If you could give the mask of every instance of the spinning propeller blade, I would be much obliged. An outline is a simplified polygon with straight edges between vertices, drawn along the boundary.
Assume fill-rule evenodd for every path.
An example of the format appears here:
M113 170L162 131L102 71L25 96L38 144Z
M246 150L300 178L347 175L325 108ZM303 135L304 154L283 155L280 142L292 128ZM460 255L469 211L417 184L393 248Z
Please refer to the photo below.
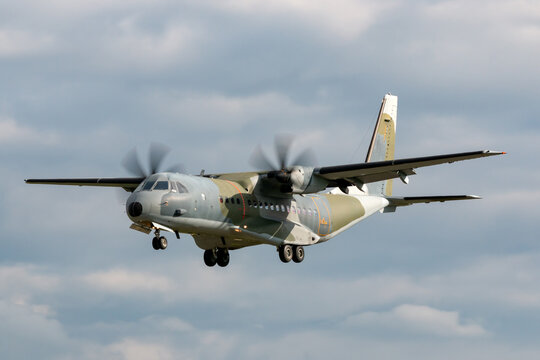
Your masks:
M303 166L315 166L316 160L314 153L312 149L305 149L297 156L291 164L287 163L290 156L290 152L294 138L292 135L283 134L275 137L274 142L276 155L278 162L278 168L264 153L260 145L257 146L250 159L250 164L254 167L261 170L286 171L289 167L298 165Z
M151 143L149 151L149 172L145 171L141 164L135 148L129 151L123 159L122 164L127 171L135 176L144 177L157 173L161 171L161 165L164 159L170 151L169 147L163 144L157 143ZM167 169L166 172L171 172L186 173L185 168L182 164L175 164Z

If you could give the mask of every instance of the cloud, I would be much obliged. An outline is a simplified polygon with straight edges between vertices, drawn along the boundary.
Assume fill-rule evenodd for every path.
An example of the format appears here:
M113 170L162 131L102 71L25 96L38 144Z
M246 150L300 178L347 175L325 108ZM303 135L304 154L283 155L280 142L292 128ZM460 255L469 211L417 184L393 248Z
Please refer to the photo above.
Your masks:
M32 127L21 125L11 118L0 117L0 146L6 144L14 145L15 144L26 145L30 143L36 143L44 145L54 145L58 140L58 135L53 132L40 131Z
M3 10L12 14L13 18L20 20L36 17L35 23L46 23L51 20L59 21L66 23L79 21L83 18L116 11L144 8L165 2L166 1L136 0L108 0L82 1L74 2L67 0L53 0L49 1L35 0L22 0L13 5L6 4Z
M522 254L495 256L484 255L467 265L446 273L427 276L420 281L423 286L431 288L434 294L443 299L459 302L463 299L467 299L472 304L491 304L516 309L535 309L540 307L540 291L536 285L540 279L538 266L540 258L540 252L530 252Z
M308 118L313 119L321 118L327 113L328 109L321 105L304 105L296 102L285 94L272 92L242 96L234 96L217 93L201 93L170 91L162 93L153 93L149 101L156 112L166 116L170 123L181 124L182 129L203 130L207 130L236 132L248 124L272 127L281 127L280 124L292 124L295 120Z
M84 281L88 283L89 285L109 292L118 293L147 292L158 292L165 293L171 291L173 287L172 282L168 278L154 274L147 274L139 272L130 271L119 269L108 270L89 274L84 277Z
M28 264L21 264L17 265L8 265L0 266L0 287L2 295L6 297L14 296L17 302L24 303L21 299L26 299L37 292L51 292L57 290L60 283L60 279L53 275L45 275L41 273L42 269L34 265Z
M173 349L166 345L157 343L146 342L139 339L127 338L107 346L104 352L113 357L118 356L123 359L137 360L151 359L161 359L165 360L170 359L178 359L177 355Z
M351 316L344 321L348 326L381 327L396 328L406 332L412 331L430 335L447 336L454 336L473 337L486 335L487 331L482 326L472 323L462 323L458 311L443 311L427 306L407 304L397 306L388 312L367 312Z
M290 1L110 1L24 0L0 5L1 108L0 141L3 150L1 202L3 264L0 270L0 317L4 319L2 348L13 349L10 358L123 358L143 355L183 358L324 358L356 354L368 358L538 358L538 324L530 319L540 306L537 233L538 193L527 188L540 178L534 165L539 142L537 115L539 7L536 1L453 1L387 2L340 0L336 2ZM300 147L315 145L321 166L361 161L373 128L378 102L386 89L401 95L398 153L416 156L488 147L509 152L507 156L442 167L420 171L407 193L479 191L486 201L411 207L394 214L374 217L330 242L310 249L302 266L280 264L273 248L261 246L233 252L230 267L207 269L202 262L202 253L187 235L164 252L153 252L147 236L128 230L129 222L108 189L25 186L24 177L116 176L122 155L132 146L144 147L156 140L174 144L178 157L197 173L199 168L246 171L250 151L259 142L271 149L273 133L297 132ZM363 135L367 142L352 156Z
M6 58L27 56L46 51L51 50L55 43L54 36L43 34L38 34L24 30L2 29L0 27L0 58Z
M138 17L128 17L120 20L110 32L102 45L97 45L100 49L99 57L95 57L95 62L100 66L106 69L111 68L116 71L126 71L126 66L141 71L149 72L175 66L183 66L187 62L195 60L198 55L198 43L202 42L202 33L192 24L173 23L164 26L163 30L150 29L141 27L138 22ZM108 60L103 62L103 56Z
M227 11L240 13L244 15L261 19L265 17L294 20L308 25L312 31L316 31L321 36L331 40L351 40L363 34L369 27L380 19L384 12L396 6L397 1L379 3L368 1L341 0L330 2L315 2L307 0L296 0L292 1L282 0L269 2L265 1L235 0L230 0L211 4Z

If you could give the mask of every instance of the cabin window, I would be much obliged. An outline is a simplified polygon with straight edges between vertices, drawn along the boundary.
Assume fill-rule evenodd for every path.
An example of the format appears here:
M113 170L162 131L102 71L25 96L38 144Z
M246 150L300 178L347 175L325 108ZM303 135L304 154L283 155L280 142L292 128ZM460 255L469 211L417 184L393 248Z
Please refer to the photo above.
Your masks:
M268 210L268 203L266 202L264 202L265 209Z
M285 206L283 205L281 205L281 211L284 212L285 212Z
M238 198L237 197L236 202L239 206L240 204L240 199Z
M219 197L220 204L221 203L223 203L224 202L222 197Z
M292 209L292 213L295 214L296 214L296 208L297 207L293 206L290 208Z
M290 212L290 208L288 204L286 207L286 212L289 213Z
M272 203L270 203L270 210L274 210L274 204Z
M225 203L229 203L229 198L226 198L225 201Z
M251 199L250 201L248 198L248 206L251 207L252 205Z

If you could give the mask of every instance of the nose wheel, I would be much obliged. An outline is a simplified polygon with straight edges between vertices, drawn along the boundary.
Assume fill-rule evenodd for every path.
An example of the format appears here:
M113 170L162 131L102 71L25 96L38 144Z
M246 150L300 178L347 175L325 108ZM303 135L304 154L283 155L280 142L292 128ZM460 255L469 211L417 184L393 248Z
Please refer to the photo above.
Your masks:
M167 240L164 236L160 236L160 234L159 230L156 230L155 232L155 236L152 240L152 246L154 250L164 250L166 249L168 245L168 241Z

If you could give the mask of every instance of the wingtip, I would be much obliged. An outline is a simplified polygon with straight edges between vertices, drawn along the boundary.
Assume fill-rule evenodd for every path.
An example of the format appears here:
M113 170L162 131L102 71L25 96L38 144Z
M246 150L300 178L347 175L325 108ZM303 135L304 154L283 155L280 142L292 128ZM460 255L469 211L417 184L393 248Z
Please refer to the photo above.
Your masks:
M484 153L490 155L502 155L507 154L507 152L501 151L495 151L489 150L485 150Z

